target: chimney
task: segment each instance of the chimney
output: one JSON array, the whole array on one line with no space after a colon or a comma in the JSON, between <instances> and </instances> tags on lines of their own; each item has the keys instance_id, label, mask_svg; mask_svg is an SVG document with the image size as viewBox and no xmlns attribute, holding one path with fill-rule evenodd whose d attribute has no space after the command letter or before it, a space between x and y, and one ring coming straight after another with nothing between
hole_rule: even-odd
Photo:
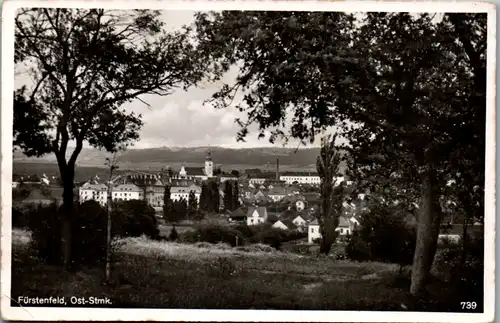
<instances>
[{"instance_id":1,"label":"chimney","mask_svg":"<svg viewBox=\"0 0 500 323\"><path fill-rule=\"evenodd\" d=\"M278 181L280 180L279 169L279 157L277 157L276 166L276 180Z\"/></svg>"}]
</instances>

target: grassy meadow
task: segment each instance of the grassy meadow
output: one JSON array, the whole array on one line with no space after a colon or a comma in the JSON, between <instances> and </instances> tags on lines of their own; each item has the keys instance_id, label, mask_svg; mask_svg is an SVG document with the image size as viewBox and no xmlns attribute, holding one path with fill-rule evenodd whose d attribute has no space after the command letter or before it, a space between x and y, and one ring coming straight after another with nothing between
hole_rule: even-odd
<instances>
[{"instance_id":1,"label":"grassy meadow","mask_svg":"<svg viewBox=\"0 0 500 323\"><path fill-rule=\"evenodd\" d=\"M12 242L12 286L11 297L15 300L19 296L43 297L48 296L106 296L112 299L112 307L238 309L308 309L341 310L398 310L459 311L458 295L443 282L437 280L431 284L424 295L417 299L408 295L409 279L398 276L398 269L396 265L373 262L360 263L333 260L329 257L306 256L278 251L263 245L248 246L235 248L220 244L199 243L191 245L159 241L152 241L145 238L129 238L118 240L116 244L118 249L113 267L111 285L103 284L105 271L101 268L83 268L74 273L64 272L61 268L41 263L32 253L29 247L29 232L14 228Z\"/></svg>"}]
</instances>

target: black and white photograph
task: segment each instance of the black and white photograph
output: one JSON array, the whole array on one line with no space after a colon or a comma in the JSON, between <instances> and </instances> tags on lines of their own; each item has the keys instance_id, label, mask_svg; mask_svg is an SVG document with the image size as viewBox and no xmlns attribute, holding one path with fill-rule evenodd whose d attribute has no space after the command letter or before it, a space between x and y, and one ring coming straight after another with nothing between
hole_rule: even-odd
<instances>
[{"instance_id":1,"label":"black and white photograph","mask_svg":"<svg viewBox=\"0 0 500 323\"><path fill-rule=\"evenodd\" d=\"M494 320L495 248L495 50L495 5L484 2L249 2L201 1L164 3L143 1L6 1L2 14L2 184L1 188L2 226L2 319L10 320L306 321L486 322Z\"/></svg>"}]
</instances>

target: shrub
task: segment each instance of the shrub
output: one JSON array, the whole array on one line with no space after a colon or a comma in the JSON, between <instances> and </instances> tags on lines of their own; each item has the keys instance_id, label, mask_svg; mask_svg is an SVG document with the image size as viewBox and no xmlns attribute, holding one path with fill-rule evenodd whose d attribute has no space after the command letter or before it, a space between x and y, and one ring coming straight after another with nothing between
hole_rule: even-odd
<instances>
[{"instance_id":1,"label":"shrub","mask_svg":"<svg viewBox=\"0 0 500 323\"><path fill-rule=\"evenodd\" d=\"M75 215L73 223L73 233L72 248L76 258L78 257L77 263L82 264L95 264L104 263L106 258L107 226L107 212L98 202L90 200L76 206L75 211Z\"/></svg>"},{"instance_id":2,"label":"shrub","mask_svg":"<svg viewBox=\"0 0 500 323\"><path fill-rule=\"evenodd\" d=\"M401 265L400 270L404 266L412 263L416 242L416 230L406 225L401 214L401 206L386 206L376 203L370 207L370 212L363 215L362 225L361 230L355 232L346 248L347 255L352 259L360 261L367 260L395 263Z\"/></svg>"},{"instance_id":3,"label":"shrub","mask_svg":"<svg viewBox=\"0 0 500 323\"><path fill-rule=\"evenodd\" d=\"M365 241L358 235L354 234L351 238L350 243L345 247L346 256L350 259L356 261L366 261L371 260L371 256L369 244Z\"/></svg>"},{"instance_id":4,"label":"shrub","mask_svg":"<svg viewBox=\"0 0 500 323\"><path fill-rule=\"evenodd\" d=\"M32 234L31 246L39 258L51 264L56 264L60 262L61 256L61 237L60 214L57 206L55 203L47 206L41 205L28 209L26 215L29 220L29 227Z\"/></svg>"},{"instance_id":5,"label":"shrub","mask_svg":"<svg viewBox=\"0 0 500 323\"><path fill-rule=\"evenodd\" d=\"M173 226L169 236L169 240L171 241L175 241L177 240L179 236L175 228L175 226Z\"/></svg>"},{"instance_id":6,"label":"shrub","mask_svg":"<svg viewBox=\"0 0 500 323\"><path fill-rule=\"evenodd\" d=\"M156 217L154 209L144 201L140 200L132 200L128 201L124 201L116 204L113 209L113 213L112 217L113 221L113 230L116 235L124 237L130 236L133 237L138 237L144 234L153 239L158 239L159 237L158 221Z\"/></svg>"},{"instance_id":7,"label":"shrub","mask_svg":"<svg viewBox=\"0 0 500 323\"><path fill-rule=\"evenodd\" d=\"M221 243L225 243L234 247L238 242L238 245L242 245L246 242L245 238L241 232L231 227L212 224L206 224L198 227L196 230L183 233L180 240L183 242L187 243L206 242L214 244Z\"/></svg>"},{"instance_id":8,"label":"shrub","mask_svg":"<svg viewBox=\"0 0 500 323\"><path fill-rule=\"evenodd\" d=\"M244 237L249 238L253 236L254 234L254 233L250 227L246 224L239 224L235 226L234 225L234 229L240 232Z\"/></svg>"},{"instance_id":9,"label":"shrub","mask_svg":"<svg viewBox=\"0 0 500 323\"><path fill-rule=\"evenodd\" d=\"M282 231L283 230L272 229L274 228L270 228L265 230L264 230L255 234L252 238L252 242L266 244L278 250L280 249L282 242L282 235L280 231Z\"/></svg>"},{"instance_id":10,"label":"shrub","mask_svg":"<svg viewBox=\"0 0 500 323\"><path fill-rule=\"evenodd\" d=\"M29 219L28 212L24 212L17 208L12 207L12 227L17 228L28 228L29 226Z\"/></svg>"}]
</instances>

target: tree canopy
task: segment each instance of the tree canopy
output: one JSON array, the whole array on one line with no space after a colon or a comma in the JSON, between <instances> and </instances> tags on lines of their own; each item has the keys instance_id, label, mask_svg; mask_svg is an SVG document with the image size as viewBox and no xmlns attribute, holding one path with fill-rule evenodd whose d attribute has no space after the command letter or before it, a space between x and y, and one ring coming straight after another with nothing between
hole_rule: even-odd
<instances>
[{"instance_id":1,"label":"tree canopy","mask_svg":"<svg viewBox=\"0 0 500 323\"><path fill-rule=\"evenodd\" d=\"M411 292L416 294L424 282L435 252L441 214L439 200L444 185L449 178L461 177L464 204L475 185L484 186L486 62L486 14L467 14L457 13L440 15L400 13L367 13L361 19L353 14L325 12L236 12L198 13L195 24L201 46L219 66L216 77L233 67L238 71L234 84L228 84L212 96L217 108L232 106L247 114L247 121L238 120L241 127L238 137L243 140L251 123L259 125L259 137L263 137L265 129L272 129L269 141L290 137L314 141L315 135L334 125L338 133L350 141L345 145L351 170L357 180L370 184L383 182L390 178L412 198L419 197L421 205Z\"/></svg>"}]
</instances>

